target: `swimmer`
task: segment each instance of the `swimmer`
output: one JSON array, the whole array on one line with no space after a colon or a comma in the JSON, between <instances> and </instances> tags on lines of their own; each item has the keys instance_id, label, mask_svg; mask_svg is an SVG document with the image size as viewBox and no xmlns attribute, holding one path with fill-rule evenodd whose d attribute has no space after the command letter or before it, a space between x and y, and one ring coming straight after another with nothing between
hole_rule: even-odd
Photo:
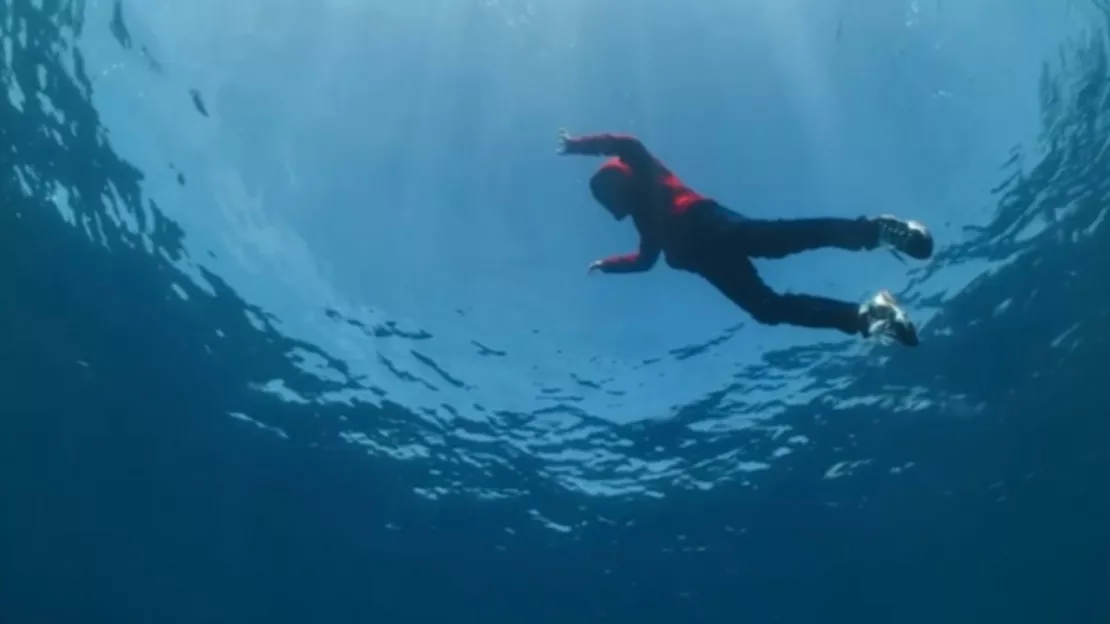
<instances>
[{"instance_id":1,"label":"swimmer","mask_svg":"<svg viewBox=\"0 0 1110 624\"><path fill-rule=\"evenodd\" d=\"M610 157L590 179L591 195L617 220L631 218L640 236L638 251L597 260L589 265L589 271L612 274L645 272L654 266L661 254L672 268L700 275L759 323L837 330L850 335L888 337L906 346L916 346L919 340L913 322L890 293L883 289L862 304L813 295L776 292L761 279L751 259L775 259L806 251L827 248L861 251L885 248L923 261L933 255L934 239L921 223L888 215L852 218L755 219L739 214L689 188L634 136L611 134L572 137L563 129L558 134L559 154Z\"/></svg>"}]
</instances>

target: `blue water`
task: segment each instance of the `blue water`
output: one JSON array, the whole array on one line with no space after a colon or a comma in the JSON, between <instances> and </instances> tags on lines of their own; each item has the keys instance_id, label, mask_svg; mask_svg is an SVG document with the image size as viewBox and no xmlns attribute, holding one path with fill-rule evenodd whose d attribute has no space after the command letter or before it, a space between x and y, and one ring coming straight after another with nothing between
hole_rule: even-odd
<instances>
[{"instance_id":1,"label":"blue water","mask_svg":"<svg viewBox=\"0 0 1110 624\"><path fill-rule=\"evenodd\" d=\"M0 206L0 623L472 622L486 624L711 622L1110 623L1110 401L1102 391L1110 345L1110 286L1105 278L1110 162L1110 7L1087 0L665 2L661 0L376 0L0 1ZM661 268L643 276L585 276L590 260L635 248L635 234L591 205L584 183L596 161L555 156L555 128L636 133L693 187L753 216L852 215L890 211L928 221L940 244L934 261L912 267L884 254L817 253L759 266L774 286L853 299L889 286L921 322L923 345L915 351L860 343L829 332L755 325L699 280Z\"/></svg>"}]
</instances>

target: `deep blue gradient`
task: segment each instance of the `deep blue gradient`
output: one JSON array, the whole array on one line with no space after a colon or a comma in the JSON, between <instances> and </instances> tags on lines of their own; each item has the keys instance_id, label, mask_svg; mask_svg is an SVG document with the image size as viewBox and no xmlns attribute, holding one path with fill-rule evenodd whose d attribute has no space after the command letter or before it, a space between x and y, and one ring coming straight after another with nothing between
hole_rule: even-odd
<instances>
[{"instance_id":1,"label":"deep blue gradient","mask_svg":"<svg viewBox=\"0 0 1110 624\"><path fill-rule=\"evenodd\" d=\"M1110 9L1103 1L827 2L608 0L105 2L6 0L0 6L0 300L0 423L0 623L472 622L486 624L722 622L1016 623L1110 622L1110 402L1103 393L1110 346L1109 252ZM855 299L884 286L896 291L923 326L920 349L894 349L809 330L755 325L696 278L660 268L644 276L585 276L590 260L635 248L634 234L590 204L584 182L596 161L555 156L556 130L636 132L692 186L755 217L893 212L928 220L940 247L929 264L906 266L885 254L818 253L759 266L775 286Z\"/></svg>"}]
</instances>

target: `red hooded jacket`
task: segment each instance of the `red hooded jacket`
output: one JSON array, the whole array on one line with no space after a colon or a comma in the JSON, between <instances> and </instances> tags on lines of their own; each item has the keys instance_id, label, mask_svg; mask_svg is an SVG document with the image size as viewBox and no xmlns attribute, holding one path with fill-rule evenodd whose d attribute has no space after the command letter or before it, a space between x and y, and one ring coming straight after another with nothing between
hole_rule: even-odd
<instances>
[{"instance_id":1,"label":"red hooded jacket","mask_svg":"<svg viewBox=\"0 0 1110 624\"><path fill-rule=\"evenodd\" d=\"M601 262L600 270L609 273L622 273L644 271L652 267L662 252L669 265L684 269L684 259L690 255L693 241L689 231L691 225L685 217L694 206L710 200L689 188L660 161L653 156L637 138L628 135L599 134L572 138L567 141L566 152L572 154L612 156L601 168L595 180L604 172L618 170L631 181L628 193L620 199L621 208L631 216L640 235L640 245L636 252L608 257Z\"/></svg>"}]
</instances>

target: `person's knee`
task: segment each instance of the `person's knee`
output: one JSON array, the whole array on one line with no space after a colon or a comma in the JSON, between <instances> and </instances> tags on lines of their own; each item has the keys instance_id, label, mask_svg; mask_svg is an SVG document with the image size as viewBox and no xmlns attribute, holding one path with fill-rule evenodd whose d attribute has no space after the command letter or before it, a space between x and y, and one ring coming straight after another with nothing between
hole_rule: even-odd
<instances>
[{"instance_id":1,"label":"person's knee","mask_svg":"<svg viewBox=\"0 0 1110 624\"><path fill-rule=\"evenodd\" d=\"M752 319L761 324L766 325L777 325L785 322L785 316L781 298L776 295L768 294L746 306L748 312Z\"/></svg>"}]
</instances>

